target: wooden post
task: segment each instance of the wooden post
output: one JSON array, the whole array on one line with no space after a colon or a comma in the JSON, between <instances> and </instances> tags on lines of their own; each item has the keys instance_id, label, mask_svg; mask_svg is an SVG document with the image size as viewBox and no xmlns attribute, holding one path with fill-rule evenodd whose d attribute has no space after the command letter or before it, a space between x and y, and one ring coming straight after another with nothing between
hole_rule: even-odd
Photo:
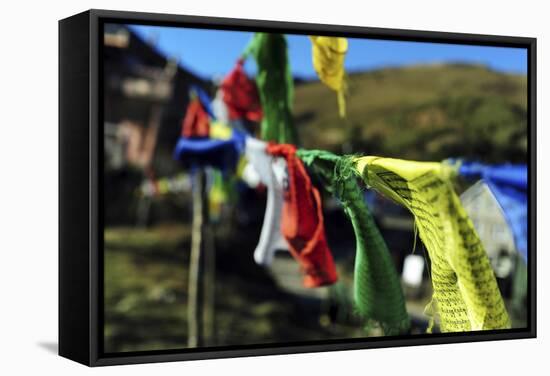
<instances>
[{"instance_id":1,"label":"wooden post","mask_svg":"<svg viewBox=\"0 0 550 376\"><path fill-rule=\"evenodd\" d=\"M204 232L204 268L203 285L204 289L203 312L203 325L204 345L214 345L215 325L215 274L216 270L215 263L215 244L212 226L209 222L209 216L208 205L204 205L206 206L204 217L205 221Z\"/></svg>"},{"instance_id":2,"label":"wooden post","mask_svg":"<svg viewBox=\"0 0 550 376\"><path fill-rule=\"evenodd\" d=\"M203 239L204 209L205 211L205 176L203 170L199 169L193 174L193 190L192 194L193 204L193 213L190 262L188 286L188 301L187 305L188 321L188 347L193 348L201 345L202 333L201 297L200 279L202 266L201 257L201 251Z\"/></svg>"}]
</instances>

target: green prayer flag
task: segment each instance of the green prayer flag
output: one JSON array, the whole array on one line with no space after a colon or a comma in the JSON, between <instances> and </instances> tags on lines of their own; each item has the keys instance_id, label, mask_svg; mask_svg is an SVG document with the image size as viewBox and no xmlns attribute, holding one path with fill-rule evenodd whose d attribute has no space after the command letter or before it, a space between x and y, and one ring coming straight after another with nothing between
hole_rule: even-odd
<instances>
[{"instance_id":1,"label":"green prayer flag","mask_svg":"<svg viewBox=\"0 0 550 376\"><path fill-rule=\"evenodd\" d=\"M271 141L279 143L285 143L298 144L298 137L292 119L292 108L294 92L293 79L287 54L287 45L285 36L281 34L269 33L255 33L245 50L244 57L251 55L255 58L258 70L256 79L263 113L261 124L261 138L266 141Z\"/></svg>"},{"instance_id":2,"label":"green prayer flag","mask_svg":"<svg viewBox=\"0 0 550 376\"><path fill-rule=\"evenodd\" d=\"M376 321L380 323L386 335L394 335L407 332L410 327L410 319L407 313L399 277L386 244L379 231L370 212L367 207L357 181L358 174L354 168L354 156L338 156L326 151L316 150L298 150L297 154L299 158L319 176L328 191L340 200L345 212L350 219L355 233L356 241L356 252L354 276L354 300L356 308L363 318Z\"/></svg>"}]
</instances>

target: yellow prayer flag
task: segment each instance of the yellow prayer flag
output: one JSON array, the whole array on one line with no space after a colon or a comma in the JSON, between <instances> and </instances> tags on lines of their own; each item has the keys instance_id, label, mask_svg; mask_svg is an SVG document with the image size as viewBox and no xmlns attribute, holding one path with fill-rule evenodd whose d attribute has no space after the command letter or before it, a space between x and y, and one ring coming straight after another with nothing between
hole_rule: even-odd
<instances>
[{"instance_id":1,"label":"yellow prayer flag","mask_svg":"<svg viewBox=\"0 0 550 376\"><path fill-rule=\"evenodd\" d=\"M345 103L345 95L346 87L344 61L348 48L348 42L346 38L335 37L309 36L312 43L312 55L313 65L321 81L330 88L337 92L339 111L340 117L345 117L346 110Z\"/></svg>"},{"instance_id":2,"label":"yellow prayer flag","mask_svg":"<svg viewBox=\"0 0 550 376\"><path fill-rule=\"evenodd\" d=\"M360 157L355 160L356 168L368 186L407 208L414 216L419 235L427 249L431 262L431 275L434 293L433 299L437 306L442 332L451 332L510 328L510 321L487 255L473 225L452 186L452 178L457 171L446 163L417 162L375 157Z\"/></svg>"}]
</instances>

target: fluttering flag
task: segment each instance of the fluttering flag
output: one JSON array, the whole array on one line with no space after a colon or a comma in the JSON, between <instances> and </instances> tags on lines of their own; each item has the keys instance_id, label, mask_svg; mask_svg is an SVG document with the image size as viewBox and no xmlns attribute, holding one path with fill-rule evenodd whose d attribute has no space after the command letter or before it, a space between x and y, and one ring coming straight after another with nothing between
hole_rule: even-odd
<instances>
[{"instance_id":1,"label":"fluttering flag","mask_svg":"<svg viewBox=\"0 0 550 376\"><path fill-rule=\"evenodd\" d=\"M338 156L326 151L316 150L298 150L297 155L320 179L325 189L338 199L352 223L356 240L356 250L354 280L354 301L356 309L362 318L379 322L386 335L394 335L407 332L410 327L410 319L406 311L405 302L399 278L386 244L379 231L370 212L367 207L360 189L357 183L358 174L354 168L352 156Z\"/></svg>"},{"instance_id":2,"label":"fluttering flag","mask_svg":"<svg viewBox=\"0 0 550 376\"><path fill-rule=\"evenodd\" d=\"M512 231L516 248L526 262L528 258L527 251L527 236L528 232L527 209L528 204L527 199L527 166L506 164L492 166L479 163L469 162L459 162L459 174L468 179L481 179L486 183L501 207L505 218Z\"/></svg>"},{"instance_id":3,"label":"fluttering flag","mask_svg":"<svg viewBox=\"0 0 550 376\"><path fill-rule=\"evenodd\" d=\"M287 45L284 35L273 33L256 33L246 48L243 54L243 59L251 55L256 59L257 71L256 81L259 92L263 114L261 125L261 138L266 141L282 143L298 144L297 133L292 120L292 111L294 91L294 86L287 54Z\"/></svg>"},{"instance_id":4,"label":"fluttering flag","mask_svg":"<svg viewBox=\"0 0 550 376\"><path fill-rule=\"evenodd\" d=\"M302 162L296 155L296 146L288 144L274 144L270 143L267 147L267 152L275 157L283 157L287 163L288 179L284 187L284 201L282 212L281 230L289 245L289 251L300 264L305 274L304 283L305 287L315 287L333 284L337 279L336 267L330 250L327 243L325 234L321 198L319 191L312 184L310 178Z\"/></svg>"},{"instance_id":5,"label":"fluttering flag","mask_svg":"<svg viewBox=\"0 0 550 376\"><path fill-rule=\"evenodd\" d=\"M433 300L436 304L442 332L453 332L510 328L510 320L487 255L469 218L452 186L452 182L456 169L447 163L417 162L368 156L355 159L357 170L367 185L380 193L405 207L413 214L420 238L427 249L431 262L431 275L433 287Z\"/></svg>"},{"instance_id":6,"label":"fluttering flag","mask_svg":"<svg viewBox=\"0 0 550 376\"><path fill-rule=\"evenodd\" d=\"M223 99L228 109L230 120L237 120L244 119L255 122L259 122L262 118L262 111L256 83L247 76L243 68L244 60L239 58L235 67L224 79L221 84L221 88L223 95Z\"/></svg>"},{"instance_id":7,"label":"fluttering flag","mask_svg":"<svg viewBox=\"0 0 550 376\"><path fill-rule=\"evenodd\" d=\"M344 66L344 62L348 47L348 42L346 38L337 37L315 36L310 36L312 47L312 59L314 68L317 73L320 80L331 89L337 93L338 106L340 117L346 117L346 106L345 97L347 88L346 83L346 74Z\"/></svg>"},{"instance_id":8,"label":"fluttering flag","mask_svg":"<svg viewBox=\"0 0 550 376\"><path fill-rule=\"evenodd\" d=\"M182 131L181 136L187 138L208 138L210 130L209 118L207 113L204 109L198 97L194 97L190 102L187 108L187 111L182 123Z\"/></svg>"},{"instance_id":9,"label":"fluttering flag","mask_svg":"<svg viewBox=\"0 0 550 376\"><path fill-rule=\"evenodd\" d=\"M230 139L194 138L180 137L176 145L173 155L174 159L179 161L191 167L204 167L208 166L220 169L223 173L234 171L241 155L244 151L245 141L245 136L241 131L233 130Z\"/></svg>"},{"instance_id":10,"label":"fluttering flag","mask_svg":"<svg viewBox=\"0 0 550 376\"><path fill-rule=\"evenodd\" d=\"M281 213L283 205L283 186L276 179L273 169L273 162L274 158L266 152L267 144L264 142L251 137L246 138L245 154L250 166L243 174L243 178L250 181L250 185L254 185L257 180L254 175L258 177L259 182L263 183L267 188L267 199L263 223L258 244L255 249L254 254L254 259L257 264L264 266L269 266L272 262L274 255L277 250L288 250L289 246L281 232Z\"/></svg>"}]
</instances>

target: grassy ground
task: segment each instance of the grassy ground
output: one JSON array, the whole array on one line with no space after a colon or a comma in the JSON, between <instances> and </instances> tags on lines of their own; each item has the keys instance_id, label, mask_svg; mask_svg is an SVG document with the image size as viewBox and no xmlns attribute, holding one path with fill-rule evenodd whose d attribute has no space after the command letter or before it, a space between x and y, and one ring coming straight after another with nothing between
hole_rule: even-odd
<instances>
[{"instance_id":1,"label":"grassy ground","mask_svg":"<svg viewBox=\"0 0 550 376\"><path fill-rule=\"evenodd\" d=\"M187 286L189 255L189 228L183 224L144 229L119 227L105 229L105 351L110 352L185 348L187 344ZM204 339L204 344L214 346L301 341L335 338L345 338L369 335L358 323L332 323L328 315L330 309L326 300L292 294L279 287L268 271L254 264L252 254L255 244L254 237L241 237L230 239L218 240L216 249L215 320L204 324L213 326L214 337Z\"/></svg>"}]
</instances>

